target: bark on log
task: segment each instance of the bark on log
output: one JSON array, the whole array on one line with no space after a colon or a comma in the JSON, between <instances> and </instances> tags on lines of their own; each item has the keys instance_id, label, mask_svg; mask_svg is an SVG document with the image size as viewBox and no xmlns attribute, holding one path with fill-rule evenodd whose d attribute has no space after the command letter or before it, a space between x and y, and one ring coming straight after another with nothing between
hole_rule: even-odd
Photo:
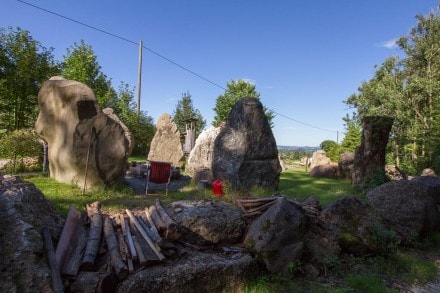
<instances>
[{"instance_id":1,"label":"bark on log","mask_svg":"<svg viewBox=\"0 0 440 293\"><path fill-rule=\"evenodd\" d=\"M95 269L94 265L97 253L99 248L99 244L101 239L102 229L101 205L98 201L86 205L87 214L90 220L91 225L90 226L89 234L87 243L83 259L80 268L86 271L92 271Z\"/></svg>"},{"instance_id":2,"label":"bark on log","mask_svg":"<svg viewBox=\"0 0 440 293\"><path fill-rule=\"evenodd\" d=\"M149 210L150 209L146 207L145 209L145 213L147 220L150 225L150 226L152 233L156 235L156 239L161 239L162 241L162 237L161 237L157 228L152 218L151 214ZM159 244L162 242L158 242Z\"/></svg>"},{"instance_id":3,"label":"bark on log","mask_svg":"<svg viewBox=\"0 0 440 293\"><path fill-rule=\"evenodd\" d=\"M69 291L72 292L88 292L107 293L116 292L117 285L119 284L119 281L114 274L107 272L80 272L77 277L75 281L70 284Z\"/></svg>"},{"instance_id":4,"label":"bark on log","mask_svg":"<svg viewBox=\"0 0 440 293\"><path fill-rule=\"evenodd\" d=\"M149 215L150 215L153 222L158 231L161 232L166 230L166 226L162 219L161 218L159 213L154 205L153 205L149 207Z\"/></svg>"},{"instance_id":5,"label":"bark on log","mask_svg":"<svg viewBox=\"0 0 440 293\"><path fill-rule=\"evenodd\" d=\"M64 266L65 261L69 252L69 248L71 244L75 231L77 224L81 217L81 213L73 206L70 204L67 217L56 249L56 260L58 264L60 271Z\"/></svg>"},{"instance_id":6,"label":"bark on log","mask_svg":"<svg viewBox=\"0 0 440 293\"><path fill-rule=\"evenodd\" d=\"M125 279L128 275L128 269L122 260L120 255L116 237L114 231L112 223L109 217L105 215L104 226L104 233L107 246L108 250L110 254L115 272L119 279Z\"/></svg>"},{"instance_id":7,"label":"bark on log","mask_svg":"<svg viewBox=\"0 0 440 293\"><path fill-rule=\"evenodd\" d=\"M120 220L123 233L124 237L124 239L128 247L131 257L132 260L137 261L138 257L136 251L132 238L131 232L129 227L127 221L123 215L121 213L120 218Z\"/></svg>"},{"instance_id":8,"label":"bark on log","mask_svg":"<svg viewBox=\"0 0 440 293\"><path fill-rule=\"evenodd\" d=\"M163 240L160 236L160 235L154 233L152 230L142 218L137 216L137 218L139 222L147 234L153 241L153 242L157 244L157 245L163 242Z\"/></svg>"},{"instance_id":9,"label":"bark on log","mask_svg":"<svg viewBox=\"0 0 440 293\"><path fill-rule=\"evenodd\" d=\"M64 264L62 271L62 275L67 277L71 279L74 279L78 273L81 262L83 258L85 248L87 243L88 234L88 229L86 228L84 219L85 215L82 215L80 220L78 222L75 231L74 237L71 242L69 252Z\"/></svg>"},{"instance_id":10,"label":"bark on log","mask_svg":"<svg viewBox=\"0 0 440 293\"><path fill-rule=\"evenodd\" d=\"M179 239L181 236L180 228L178 224L173 220L163 208L159 199L156 199L156 208L160 216L160 217L165 224L166 225L166 229L164 234L165 238L171 241L175 241Z\"/></svg>"},{"instance_id":11,"label":"bark on log","mask_svg":"<svg viewBox=\"0 0 440 293\"><path fill-rule=\"evenodd\" d=\"M51 273L53 292L58 293L63 293L64 291L64 287L60 274L60 272L56 258L55 252L52 241L51 236L47 227L44 227L42 231L43 240L47 255L50 269Z\"/></svg>"},{"instance_id":12,"label":"bark on log","mask_svg":"<svg viewBox=\"0 0 440 293\"><path fill-rule=\"evenodd\" d=\"M137 219L130 210L126 209L126 211L130 218L131 219L138 230L139 232L146 241L158 258L160 260L166 259L165 258L163 255L157 248L153 241L151 240L143 229L141 225L138 221Z\"/></svg>"},{"instance_id":13,"label":"bark on log","mask_svg":"<svg viewBox=\"0 0 440 293\"><path fill-rule=\"evenodd\" d=\"M140 265L145 266L147 265L147 260L142 250L142 249L141 245L136 236L132 236L133 238L133 242L135 246L138 255L139 263Z\"/></svg>"}]
</instances>

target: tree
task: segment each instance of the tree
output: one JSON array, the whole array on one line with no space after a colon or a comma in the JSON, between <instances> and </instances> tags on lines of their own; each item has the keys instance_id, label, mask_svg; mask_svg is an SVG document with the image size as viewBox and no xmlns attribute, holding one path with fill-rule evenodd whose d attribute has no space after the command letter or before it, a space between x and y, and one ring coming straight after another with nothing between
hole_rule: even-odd
<instances>
[{"instance_id":1,"label":"tree","mask_svg":"<svg viewBox=\"0 0 440 293\"><path fill-rule=\"evenodd\" d=\"M375 73L374 77L368 82L364 82L359 89L359 93L351 96L347 99L346 103L356 108L360 119L368 115L379 115L392 116L394 120L389 142L389 151L393 153L393 160L396 165L402 164L401 168L409 174L419 173L423 168L432 167L440 172L440 121L439 117L440 111L440 25L439 8L426 16L416 15L417 23L407 36L401 37L397 43L406 55L401 61L396 57L389 57Z\"/></svg>"},{"instance_id":2,"label":"tree","mask_svg":"<svg viewBox=\"0 0 440 293\"><path fill-rule=\"evenodd\" d=\"M320 148L325 151L327 156L332 160L330 161L337 162L339 159L339 157L341 153L341 149L339 144L337 142L330 140L326 140L322 142L321 141Z\"/></svg>"},{"instance_id":3,"label":"tree","mask_svg":"<svg viewBox=\"0 0 440 293\"><path fill-rule=\"evenodd\" d=\"M206 125L206 121L201 114L199 110L194 108L190 93L186 92L187 93L183 93L181 99L179 100L173 113L173 119L181 133L186 133L186 125L185 121L192 118L197 119L196 128L196 134L198 134L204 129Z\"/></svg>"},{"instance_id":4,"label":"tree","mask_svg":"<svg viewBox=\"0 0 440 293\"><path fill-rule=\"evenodd\" d=\"M127 126L131 133L134 143L132 154L137 155L145 155L149 152L150 145L155 133L155 128L153 124L153 119L145 113L147 112L141 111L138 116L136 105L134 101L134 90L129 88L128 84L121 82L117 96L117 102L113 109L115 113L123 123Z\"/></svg>"},{"instance_id":5,"label":"tree","mask_svg":"<svg viewBox=\"0 0 440 293\"><path fill-rule=\"evenodd\" d=\"M362 128L358 122L356 120L354 116L351 120L348 116L343 120L347 122L345 123L346 131L345 135L341 143L341 147L342 151L349 152L355 152L356 149L361 143Z\"/></svg>"},{"instance_id":6,"label":"tree","mask_svg":"<svg viewBox=\"0 0 440 293\"><path fill-rule=\"evenodd\" d=\"M62 63L62 74L64 78L77 81L85 84L91 88L94 92L99 105L104 108L107 107L113 107L115 102L114 97L115 99L114 91L111 86L111 82L103 72L102 72L96 56L91 46L86 44L82 39L79 44L75 43L72 47L67 49L67 54L63 56L64 59Z\"/></svg>"},{"instance_id":7,"label":"tree","mask_svg":"<svg viewBox=\"0 0 440 293\"><path fill-rule=\"evenodd\" d=\"M48 49L42 46L38 41L34 40L28 31L19 28L13 29L10 26L8 29L0 28L0 129L16 130L20 129L33 127L38 114L38 102L37 95L42 83L50 77L59 73L59 68L54 60L52 48Z\"/></svg>"},{"instance_id":8,"label":"tree","mask_svg":"<svg viewBox=\"0 0 440 293\"><path fill-rule=\"evenodd\" d=\"M226 121L227 118L235 103L240 99L246 97L253 97L259 99L260 95L256 90L256 86L246 81L242 80L232 81L227 83L227 87L224 94L217 97L216 104L214 109L215 113L214 122L213 120L212 125L217 126ZM273 119L275 115L273 110L270 110L264 107L264 110L268 119L270 125L273 127Z\"/></svg>"}]
</instances>

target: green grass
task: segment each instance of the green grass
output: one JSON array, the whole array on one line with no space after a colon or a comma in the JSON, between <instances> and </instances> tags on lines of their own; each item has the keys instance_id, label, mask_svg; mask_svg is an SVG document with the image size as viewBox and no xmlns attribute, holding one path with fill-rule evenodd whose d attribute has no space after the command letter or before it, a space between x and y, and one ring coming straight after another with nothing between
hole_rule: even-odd
<instances>
[{"instance_id":1,"label":"green grass","mask_svg":"<svg viewBox=\"0 0 440 293\"><path fill-rule=\"evenodd\" d=\"M348 180L344 179L322 178L317 178L309 176L309 172L307 172L302 168L294 168L290 167L287 171L282 172L280 178L279 190L281 194L291 199L295 199L299 201L303 200L311 196L313 196L319 200L323 206L324 206L336 200L345 196L352 195L361 196L360 193L353 188Z\"/></svg>"}]
</instances>

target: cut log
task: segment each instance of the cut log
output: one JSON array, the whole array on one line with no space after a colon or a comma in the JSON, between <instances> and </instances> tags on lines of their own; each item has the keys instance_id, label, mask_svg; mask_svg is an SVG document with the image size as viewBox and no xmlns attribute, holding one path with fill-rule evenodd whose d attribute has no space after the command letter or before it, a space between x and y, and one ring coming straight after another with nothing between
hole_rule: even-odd
<instances>
[{"instance_id":1,"label":"cut log","mask_svg":"<svg viewBox=\"0 0 440 293\"><path fill-rule=\"evenodd\" d=\"M140 245L136 247L137 251L140 249L145 259L145 262L142 262L143 267L144 266L148 266L146 265L157 263L161 261L156 255L152 248L150 246L141 234L136 226L133 221L130 220L130 225L132 228L133 238L136 238L137 244ZM141 265L141 260L139 262Z\"/></svg>"},{"instance_id":2,"label":"cut log","mask_svg":"<svg viewBox=\"0 0 440 293\"><path fill-rule=\"evenodd\" d=\"M138 256L139 264L143 266L146 266L147 264L147 260L142 250L142 248L140 242L139 242L137 237L133 235L133 242L135 246Z\"/></svg>"},{"instance_id":3,"label":"cut log","mask_svg":"<svg viewBox=\"0 0 440 293\"><path fill-rule=\"evenodd\" d=\"M58 293L63 293L64 291L64 286L60 275L60 271L56 259L55 251L53 245L53 244L50 233L47 227L44 227L42 231L43 240L47 255L51 272L51 273L53 292Z\"/></svg>"},{"instance_id":4,"label":"cut log","mask_svg":"<svg viewBox=\"0 0 440 293\"><path fill-rule=\"evenodd\" d=\"M147 220L150 225L150 230L151 228L152 233L156 235L155 238L157 239L161 239L161 241L157 243L159 243L159 245L162 241L162 237L161 237L157 228L154 222L150 213L149 208L146 207L145 209L145 213Z\"/></svg>"},{"instance_id":5,"label":"cut log","mask_svg":"<svg viewBox=\"0 0 440 293\"><path fill-rule=\"evenodd\" d=\"M84 252L87 242L88 235L89 233L87 228L85 225L85 215L83 214L78 222L76 226L74 237L71 242L69 252L64 264L62 271L62 275L70 279L74 279L78 273L81 262L83 258Z\"/></svg>"},{"instance_id":6,"label":"cut log","mask_svg":"<svg viewBox=\"0 0 440 293\"><path fill-rule=\"evenodd\" d=\"M166 229L164 235L167 240L174 241L178 240L181 236L180 228L178 224L173 220L163 208L159 199L156 199L156 208L160 216L160 217L165 224L166 225Z\"/></svg>"},{"instance_id":7,"label":"cut log","mask_svg":"<svg viewBox=\"0 0 440 293\"><path fill-rule=\"evenodd\" d=\"M256 207L249 209L246 210L247 213L262 212L264 212L266 210L276 202L274 201L269 201L257 207Z\"/></svg>"},{"instance_id":8,"label":"cut log","mask_svg":"<svg viewBox=\"0 0 440 293\"><path fill-rule=\"evenodd\" d=\"M277 199L281 197L282 196L278 195L279 194L273 196L264 198L248 199L239 199L240 202L245 205L248 203L262 202L261 203L272 201Z\"/></svg>"},{"instance_id":9,"label":"cut log","mask_svg":"<svg viewBox=\"0 0 440 293\"><path fill-rule=\"evenodd\" d=\"M61 235L57 245L56 252L56 260L61 271L64 266L65 260L69 252L69 248L71 244L75 231L77 225L81 217L81 214L74 206L70 205L69 208L68 213Z\"/></svg>"},{"instance_id":10,"label":"cut log","mask_svg":"<svg viewBox=\"0 0 440 293\"><path fill-rule=\"evenodd\" d=\"M87 214L90 221L90 227L88 239L83 259L80 268L85 271L93 271L95 268L94 264L99 247L100 239L101 241L102 228L101 205L98 201L88 204L87 203L86 208Z\"/></svg>"},{"instance_id":11,"label":"cut log","mask_svg":"<svg viewBox=\"0 0 440 293\"><path fill-rule=\"evenodd\" d=\"M129 215L131 222L132 220L134 224L139 232L146 241L150 247L159 259L160 260L164 260L165 258L161 252L159 251L154 243L149 237L143 229L141 225L138 221L136 217L134 215L130 210L126 209L126 213Z\"/></svg>"},{"instance_id":12,"label":"cut log","mask_svg":"<svg viewBox=\"0 0 440 293\"><path fill-rule=\"evenodd\" d=\"M153 233L152 230L142 218L137 216L137 218L139 222L147 234L153 241L155 243L158 245L163 242L163 240L160 236L160 235Z\"/></svg>"},{"instance_id":13,"label":"cut log","mask_svg":"<svg viewBox=\"0 0 440 293\"><path fill-rule=\"evenodd\" d=\"M127 221L123 215L121 213L120 218L120 220L123 233L124 237L124 239L128 247L131 257L132 260L137 261L138 257L136 251L132 238L131 232L129 227Z\"/></svg>"},{"instance_id":14,"label":"cut log","mask_svg":"<svg viewBox=\"0 0 440 293\"><path fill-rule=\"evenodd\" d=\"M154 205L153 205L149 207L149 214L155 226L159 232L162 232L166 230L166 226L162 219L161 218L159 213Z\"/></svg>"},{"instance_id":15,"label":"cut log","mask_svg":"<svg viewBox=\"0 0 440 293\"><path fill-rule=\"evenodd\" d=\"M125 279L128 275L128 269L122 260L120 255L116 237L114 231L112 223L109 217L105 215L104 222L104 234L108 250L110 254L115 272L117 276L120 280Z\"/></svg>"},{"instance_id":16,"label":"cut log","mask_svg":"<svg viewBox=\"0 0 440 293\"><path fill-rule=\"evenodd\" d=\"M119 282L115 275L111 273L107 272L80 272L77 277L75 281L70 284L69 291L72 292L97 292L99 293L116 292L116 289Z\"/></svg>"}]
</instances>

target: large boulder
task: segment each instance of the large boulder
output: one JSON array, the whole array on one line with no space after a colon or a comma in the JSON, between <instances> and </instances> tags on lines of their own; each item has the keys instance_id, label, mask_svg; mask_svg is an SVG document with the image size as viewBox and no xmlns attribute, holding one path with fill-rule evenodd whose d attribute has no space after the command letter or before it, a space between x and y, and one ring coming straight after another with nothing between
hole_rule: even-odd
<instances>
[{"instance_id":1,"label":"large boulder","mask_svg":"<svg viewBox=\"0 0 440 293\"><path fill-rule=\"evenodd\" d=\"M241 210L225 202L220 202L201 200L196 200L190 201L186 200L178 201L172 203L170 213L175 220L183 229L183 237L189 242L201 244L211 243L218 244L235 244L240 242L246 227Z\"/></svg>"},{"instance_id":2,"label":"large boulder","mask_svg":"<svg viewBox=\"0 0 440 293\"><path fill-rule=\"evenodd\" d=\"M357 198L352 196L348 196L333 202L322 210L321 219L330 230L336 235L338 243L343 252L359 255L367 253L373 253L377 250L378 244L375 237L375 231L383 227L380 217L376 213L374 209L362 202Z\"/></svg>"},{"instance_id":3,"label":"large boulder","mask_svg":"<svg viewBox=\"0 0 440 293\"><path fill-rule=\"evenodd\" d=\"M0 292L52 292L51 285L52 285L50 269L45 254L41 232L43 227L47 226L53 239L57 239L65 220L55 211L53 206L45 199L43 194L31 183L25 181L15 176L6 175L0 177L0 228L1 232L0 241L0 269L1 273Z\"/></svg>"},{"instance_id":4,"label":"large boulder","mask_svg":"<svg viewBox=\"0 0 440 293\"><path fill-rule=\"evenodd\" d=\"M279 198L269 209L252 223L249 228L244 240L245 246L250 250L255 253L257 259L262 261L268 270L272 273L287 275L290 273L289 269L291 265L297 263L301 258L304 247L304 236L306 219L298 205L284 198Z\"/></svg>"},{"instance_id":5,"label":"large boulder","mask_svg":"<svg viewBox=\"0 0 440 293\"><path fill-rule=\"evenodd\" d=\"M313 177L332 178L334 178L338 177L338 164L336 163L329 163L331 164L324 165L320 165L313 167L310 173L310 176Z\"/></svg>"},{"instance_id":6,"label":"large boulder","mask_svg":"<svg viewBox=\"0 0 440 293\"><path fill-rule=\"evenodd\" d=\"M317 150L312 154L311 163L311 168L313 168L317 166L321 166L330 164L331 163L331 159L327 157L326 152L323 150Z\"/></svg>"},{"instance_id":7,"label":"large boulder","mask_svg":"<svg viewBox=\"0 0 440 293\"><path fill-rule=\"evenodd\" d=\"M390 131L393 124L393 117L373 116L368 116L363 119L362 123L363 127L360 146L356 148L354 160L354 165L352 171L352 184L359 184L364 183L365 179L377 172L385 172L385 155Z\"/></svg>"},{"instance_id":8,"label":"large boulder","mask_svg":"<svg viewBox=\"0 0 440 293\"><path fill-rule=\"evenodd\" d=\"M213 126L203 131L199 136L198 136L194 147L191 151L189 155L187 164L185 167L185 171L191 176L192 176L201 170L208 169L210 170L212 167L212 158L214 150L214 142L216 138L220 132L220 127L215 127Z\"/></svg>"},{"instance_id":9,"label":"large boulder","mask_svg":"<svg viewBox=\"0 0 440 293\"><path fill-rule=\"evenodd\" d=\"M354 152L345 152L340 155L338 162L338 169L339 177L342 178L346 179L351 178L351 175L354 163Z\"/></svg>"},{"instance_id":10,"label":"large boulder","mask_svg":"<svg viewBox=\"0 0 440 293\"><path fill-rule=\"evenodd\" d=\"M156 124L156 132L151 142L150 149L148 156L148 160L152 161L171 162L173 166L180 167L184 166L184 154L181 141L181 134L177 126L168 113L163 113L159 118Z\"/></svg>"},{"instance_id":11,"label":"large boulder","mask_svg":"<svg viewBox=\"0 0 440 293\"><path fill-rule=\"evenodd\" d=\"M250 255L243 253L237 253L229 254L210 252L204 252L200 251L196 253L190 251L177 260L166 262L160 265L145 267L128 276L118 287L117 291L122 293L129 292L133 293L142 292L160 293L165 292L185 293L190 292L244 292L246 285L252 280L259 275L260 271L258 264Z\"/></svg>"},{"instance_id":12,"label":"large boulder","mask_svg":"<svg viewBox=\"0 0 440 293\"><path fill-rule=\"evenodd\" d=\"M233 107L229 115L225 126L222 128L215 141L212 165L212 170L215 178L229 182L233 190L247 191L254 187L258 187L268 190L274 190L278 187L281 170L276 142L261 103L257 98L242 98Z\"/></svg>"},{"instance_id":13,"label":"large boulder","mask_svg":"<svg viewBox=\"0 0 440 293\"><path fill-rule=\"evenodd\" d=\"M384 220L384 224L391 229L397 232L403 244L410 242L416 237L422 237L432 232L436 232L440 231L440 214L438 205L440 201L440 177L417 177L412 180L405 180L393 181L379 186L371 190L367 194L367 201L377 212Z\"/></svg>"},{"instance_id":14,"label":"large boulder","mask_svg":"<svg viewBox=\"0 0 440 293\"><path fill-rule=\"evenodd\" d=\"M76 81L68 80L59 77L55 77L43 83L38 95L40 110L35 126L37 134L48 144L49 173L51 177L58 181L77 185L81 187L85 186L89 189L99 186L109 186L121 183L125 175L127 160L131 152L131 137L127 128L112 112L103 113L99 107L92 90L85 85Z\"/></svg>"}]
</instances>

